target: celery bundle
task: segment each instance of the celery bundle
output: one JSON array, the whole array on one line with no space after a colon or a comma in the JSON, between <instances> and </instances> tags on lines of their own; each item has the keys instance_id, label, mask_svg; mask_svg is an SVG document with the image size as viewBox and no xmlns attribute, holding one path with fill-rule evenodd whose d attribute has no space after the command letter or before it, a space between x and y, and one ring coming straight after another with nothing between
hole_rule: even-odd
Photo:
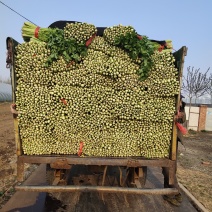
<instances>
[{"instance_id":1,"label":"celery bundle","mask_svg":"<svg viewBox=\"0 0 212 212\"><path fill-rule=\"evenodd\" d=\"M40 40L41 41L42 41L46 42L49 36L55 29L51 28L41 28L29 22L25 22L22 28L22 36L25 42L26 40L26 42L30 41L31 38L36 38Z\"/></svg>"},{"instance_id":2,"label":"celery bundle","mask_svg":"<svg viewBox=\"0 0 212 212\"><path fill-rule=\"evenodd\" d=\"M166 40L162 42L164 42L164 44L160 44L162 43L156 41L152 41L152 43L155 49L159 51L163 51L172 52L173 48L172 41L170 40Z\"/></svg>"}]
</instances>

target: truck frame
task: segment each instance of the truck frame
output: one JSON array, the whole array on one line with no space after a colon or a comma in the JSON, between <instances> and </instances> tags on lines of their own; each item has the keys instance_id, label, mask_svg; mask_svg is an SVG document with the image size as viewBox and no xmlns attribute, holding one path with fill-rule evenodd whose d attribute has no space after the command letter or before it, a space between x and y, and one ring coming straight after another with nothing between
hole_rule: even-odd
<instances>
[{"instance_id":1,"label":"truck frame","mask_svg":"<svg viewBox=\"0 0 212 212\"><path fill-rule=\"evenodd\" d=\"M174 185L176 176L177 156L177 128L174 121L174 116L173 119L173 126L171 144L171 148L169 158L157 159L149 159L141 157L86 157L80 157L76 155L24 155L22 148L22 143L19 132L19 128L17 114L13 112L17 161L17 180L21 182L24 181L24 163L33 164L47 164L47 172L52 175L50 185L46 186L25 186L21 185L16 187L17 190L32 191L60 192L83 191L81 192L89 191L114 192L122 192L138 194L173 194L178 192ZM67 185L67 179L66 177L73 165L83 165L102 169L103 175L101 186L77 186ZM142 188L144 187L147 175L147 167L167 167L169 171L169 184L173 186L173 188L160 188L152 189ZM15 93L16 89L16 79L15 54L15 48L19 43L9 36L6 40L7 56L6 65L10 70L12 86L12 99L14 104L16 101L16 97ZM123 167L127 172L127 182L135 187L119 186L105 186L105 177L107 173L107 168L111 166L119 167L120 176L123 176ZM187 53L187 47L183 46L177 51L173 53L175 60L175 65L178 70L178 77L181 87L182 76L183 72L184 58ZM180 99L180 92L176 98L176 112L178 107ZM120 183L124 180L120 177Z\"/></svg>"}]
</instances>

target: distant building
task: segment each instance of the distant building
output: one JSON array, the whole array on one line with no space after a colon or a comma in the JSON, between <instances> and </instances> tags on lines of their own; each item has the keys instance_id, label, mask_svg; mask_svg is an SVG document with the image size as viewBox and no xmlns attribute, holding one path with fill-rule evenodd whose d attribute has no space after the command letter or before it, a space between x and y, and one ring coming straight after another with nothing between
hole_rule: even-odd
<instances>
[{"instance_id":1,"label":"distant building","mask_svg":"<svg viewBox=\"0 0 212 212\"><path fill-rule=\"evenodd\" d=\"M12 101L12 86L10 84L2 83L0 81L0 102L6 102L4 101L8 102Z\"/></svg>"}]
</instances>

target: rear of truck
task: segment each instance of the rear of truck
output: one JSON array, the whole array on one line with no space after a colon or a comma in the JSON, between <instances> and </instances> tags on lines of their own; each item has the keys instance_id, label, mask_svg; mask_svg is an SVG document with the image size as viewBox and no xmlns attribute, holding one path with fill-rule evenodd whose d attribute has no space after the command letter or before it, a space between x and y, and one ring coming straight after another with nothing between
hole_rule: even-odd
<instances>
[{"instance_id":1,"label":"rear of truck","mask_svg":"<svg viewBox=\"0 0 212 212\"><path fill-rule=\"evenodd\" d=\"M121 177L125 171L126 179L121 192L143 193L148 192L152 194L176 192L176 189L147 190L143 188L147 173L147 167L169 167L169 184L174 186L177 155L177 130L174 119L179 105L180 90L184 59L187 50L184 46L173 54L165 42L149 40L146 36L132 36L133 27L116 26L108 28L97 28L93 25L84 23L62 22L63 26L60 32L66 39L66 50L59 55L62 40L58 44L59 36L53 37L49 43L40 41L38 37L26 40L23 44L19 44L11 38L7 38L7 46L9 58L8 62L11 72L13 91L13 103L15 135L17 151L17 173L19 181L23 181L24 163L47 164L47 174L52 176L50 183L54 185L59 184L74 165L85 165L91 168L99 168L104 174L103 180L107 174L107 168L112 166L119 167ZM90 187L82 187L77 189L85 190L101 190L115 192L121 189L112 187L107 189L103 186L98 188ZM140 48L142 54L133 52L135 44ZM128 185L136 185L139 189L129 188ZM57 23L50 26L58 29ZM70 191L74 191L76 188L70 186ZM36 34L39 29L35 27ZM45 186L44 190L49 190Z\"/></svg>"}]
</instances>

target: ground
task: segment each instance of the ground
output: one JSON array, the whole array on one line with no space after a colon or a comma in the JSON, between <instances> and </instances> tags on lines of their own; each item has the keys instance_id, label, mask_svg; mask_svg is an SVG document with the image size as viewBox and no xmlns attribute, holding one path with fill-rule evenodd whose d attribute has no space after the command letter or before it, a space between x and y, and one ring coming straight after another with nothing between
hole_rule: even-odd
<instances>
[{"instance_id":1,"label":"ground","mask_svg":"<svg viewBox=\"0 0 212 212\"><path fill-rule=\"evenodd\" d=\"M212 132L199 132L189 131L189 133L185 136L184 141L184 146L179 143L178 162L178 166L177 175L179 182L185 186L191 194L210 211L212 211L212 203L211 199L212 193L212 183L211 185L212 177ZM10 111L10 103L0 103L0 168L0 207L13 195L14 191L14 185L16 185L16 159L15 138L13 121L13 117ZM30 174L34 167L27 165L26 169L26 178Z\"/></svg>"},{"instance_id":2,"label":"ground","mask_svg":"<svg viewBox=\"0 0 212 212\"><path fill-rule=\"evenodd\" d=\"M212 211L212 203L211 199L212 193L212 138L212 132L201 132L189 131L189 133L184 139L184 144L185 148L179 143L178 163L178 167L177 174L179 182L184 185L191 194L210 211Z\"/></svg>"}]
</instances>

